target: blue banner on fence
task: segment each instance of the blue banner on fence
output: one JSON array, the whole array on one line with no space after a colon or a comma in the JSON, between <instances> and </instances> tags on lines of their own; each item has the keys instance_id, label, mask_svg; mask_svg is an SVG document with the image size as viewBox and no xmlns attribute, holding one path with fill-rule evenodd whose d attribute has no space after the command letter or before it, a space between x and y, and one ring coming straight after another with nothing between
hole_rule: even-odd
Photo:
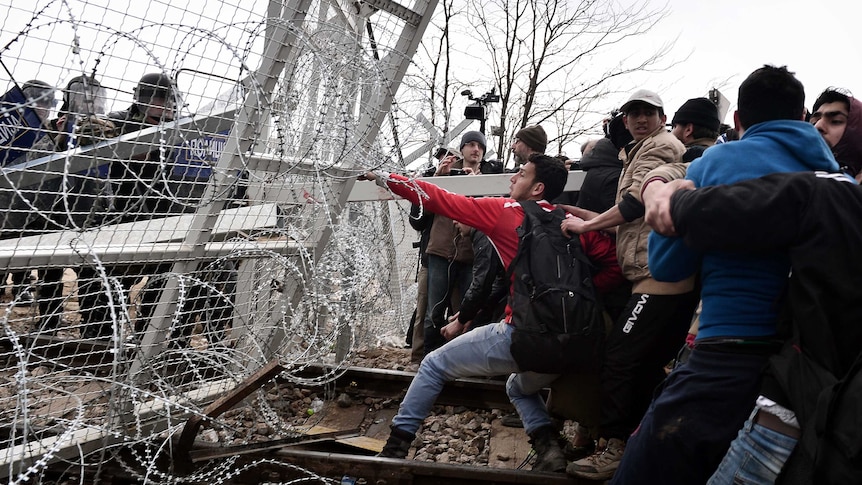
<instances>
[{"instance_id":1,"label":"blue banner on fence","mask_svg":"<svg viewBox=\"0 0 862 485\"><path fill-rule=\"evenodd\" d=\"M14 87L0 98L0 166L5 166L23 156L44 134L41 129L41 121L33 108L25 106L26 100L25 95L18 86Z\"/></svg>"},{"instance_id":2,"label":"blue banner on fence","mask_svg":"<svg viewBox=\"0 0 862 485\"><path fill-rule=\"evenodd\" d=\"M217 163L226 144L229 129L215 134L186 141L178 148L172 172L172 176L184 179L208 179L212 174L212 167Z\"/></svg>"}]
</instances>

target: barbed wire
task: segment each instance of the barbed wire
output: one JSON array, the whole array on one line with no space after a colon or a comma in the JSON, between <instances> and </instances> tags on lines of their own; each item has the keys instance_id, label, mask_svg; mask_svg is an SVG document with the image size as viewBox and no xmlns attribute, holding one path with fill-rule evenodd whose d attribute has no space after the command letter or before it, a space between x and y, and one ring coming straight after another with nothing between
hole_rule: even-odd
<instances>
[{"instance_id":1,"label":"barbed wire","mask_svg":"<svg viewBox=\"0 0 862 485\"><path fill-rule=\"evenodd\" d=\"M392 97L391 73L381 60L406 59L397 42L405 21L380 13L360 18L354 11L329 15L332 2L314 2L302 13L276 2L208 2L206 12L168 3L140 2L118 6L105 0L45 0L26 5L0 0L5 20L0 29L0 61L8 75L0 106L0 251L6 294L0 296L0 423L0 476L13 484L41 481L47 470L73 481L97 478L111 465L145 483L226 483L257 465L281 467L301 474L303 483L335 481L275 459L240 464L233 456L200 464L189 473L164 465L175 449L172 441L191 417L205 418L207 438L225 446L299 435L319 417L284 405L292 399L292 386L325 385L344 373L359 346L401 336L416 297L411 271L415 264L405 208L391 202L347 203L344 195L358 174L371 169L404 170L391 134L378 133ZM242 406L217 418L206 417L206 406L275 358L286 370ZM41 80L57 90L34 92L30 80ZM365 22L374 22L373 47L365 35Z\"/></svg>"}]
</instances>

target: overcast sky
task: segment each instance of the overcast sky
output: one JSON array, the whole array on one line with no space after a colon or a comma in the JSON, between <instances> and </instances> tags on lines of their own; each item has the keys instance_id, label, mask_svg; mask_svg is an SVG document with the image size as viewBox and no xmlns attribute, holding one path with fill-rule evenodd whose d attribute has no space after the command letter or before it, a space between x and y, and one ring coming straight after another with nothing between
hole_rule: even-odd
<instances>
[{"instance_id":1,"label":"overcast sky","mask_svg":"<svg viewBox=\"0 0 862 485\"><path fill-rule=\"evenodd\" d=\"M658 91L664 101L669 120L680 105L688 98L706 95L710 88L717 87L731 101L731 111L723 121L730 124L739 83L752 71L766 63L788 66L805 85L809 108L820 92L829 85L847 88L858 97L862 97L862 24L862 4L857 0L754 0L727 2L707 2L695 0L667 0L668 16L657 28L637 41L636 49L659 49L662 45L677 39L668 60L675 60L679 63L668 71L618 80L614 85L622 92L604 101L597 108L609 110L622 104L629 93L641 87ZM74 74L68 66L76 65L71 58L65 61L54 52L48 57L33 54L46 50L30 46L24 50L39 64L28 73L26 63L15 64L16 74L22 78L43 77L50 82L62 83ZM136 64L119 69L100 71L103 84L114 89L120 106L128 104L133 83L145 70ZM0 0L4 12L3 43L8 42L38 7L34 2L21 5L13 0ZM120 10L135 4L147 19L164 19L168 1L124 4ZM262 1L256 7L246 0L241 7L261 15L265 12ZM608 53L610 63L632 54L630 45L617 55ZM660 8L665 0L650 0L652 7ZM54 64L67 70L55 73L49 69ZM197 93L200 89L182 86L187 93ZM84 37L88 29L81 28L79 34ZM62 9L61 3L55 2L55 9ZM173 60L172 56L163 56L164 61ZM7 57L14 57L16 52L7 52ZM116 22L108 22L112 27L119 27ZM47 4L49 0L41 0L38 5ZM625 4L636 0L618 0ZM574 153L577 147L565 150ZM216 57L209 49L208 56Z\"/></svg>"},{"instance_id":2,"label":"overcast sky","mask_svg":"<svg viewBox=\"0 0 862 485\"><path fill-rule=\"evenodd\" d=\"M857 0L753 0L726 2L705 2L694 0L670 0L668 4L669 16L643 45L657 45L678 36L673 56L684 60L670 71L655 75L643 87L658 91L665 103L669 119L677 108L688 98L705 95L711 87L717 87L733 104L725 122L731 124L739 85L750 72L766 63L787 66L806 87L806 104L809 108L820 92L828 86L846 87L858 97L862 96L862 3Z\"/></svg>"}]
</instances>

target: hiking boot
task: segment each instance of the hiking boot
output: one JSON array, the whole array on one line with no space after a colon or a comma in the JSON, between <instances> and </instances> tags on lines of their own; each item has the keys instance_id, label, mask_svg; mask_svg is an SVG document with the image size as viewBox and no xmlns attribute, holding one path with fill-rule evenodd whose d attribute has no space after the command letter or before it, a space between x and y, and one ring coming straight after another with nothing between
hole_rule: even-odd
<instances>
[{"instance_id":1,"label":"hiking boot","mask_svg":"<svg viewBox=\"0 0 862 485\"><path fill-rule=\"evenodd\" d=\"M378 457L395 458L403 459L407 457L412 443L416 435L392 426L390 435L381 452L377 455Z\"/></svg>"},{"instance_id":2,"label":"hiking boot","mask_svg":"<svg viewBox=\"0 0 862 485\"><path fill-rule=\"evenodd\" d=\"M569 464L565 471L569 474L573 476L595 480L606 480L611 478L614 474L620 463L625 447L625 443L619 439L613 438L608 440L604 449L599 449L594 453L587 457Z\"/></svg>"},{"instance_id":3,"label":"hiking boot","mask_svg":"<svg viewBox=\"0 0 862 485\"><path fill-rule=\"evenodd\" d=\"M501 417L501 424L506 427L519 428L523 428L523 424L519 415L515 412Z\"/></svg>"},{"instance_id":4,"label":"hiking boot","mask_svg":"<svg viewBox=\"0 0 862 485\"><path fill-rule=\"evenodd\" d=\"M532 468L533 471L560 473L566 471L566 461L562 451L557 440L559 433L551 426L544 426L531 433L530 438L530 442L536 453L536 460Z\"/></svg>"}]
</instances>

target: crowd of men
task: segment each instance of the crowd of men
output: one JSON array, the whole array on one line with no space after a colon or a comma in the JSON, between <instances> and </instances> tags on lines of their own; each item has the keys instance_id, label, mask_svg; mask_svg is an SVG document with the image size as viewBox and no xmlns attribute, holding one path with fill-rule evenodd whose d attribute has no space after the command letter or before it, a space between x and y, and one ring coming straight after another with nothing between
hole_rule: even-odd
<instances>
[{"instance_id":1,"label":"crowd of men","mask_svg":"<svg viewBox=\"0 0 862 485\"><path fill-rule=\"evenodd\" d=\"M860 270L851 252L862 240L853 217L862 199L862 104L843 89L827 88L807 111L803 85L784 67L765 66L752 72L740 86L733 131L722 126L717 106L705 98L690 98L675 112L668 127L664 104L657 92L636 89L606 124L606 138L587 144L580 165L587 177L573 206L560 196L567 169L562 160L542 154L549 140L540 126L528 126L517 133L510 148L518 164L507 197L470 198L444 191L427 182L385 172L364 175L452 227L447 243L451 247L472 230L488 238L503 269L461 282L451 277L456 257L438 254L440 271L450 278L427 279L427 308L436 316L425 316L424 345L413 334L414 357L419 369L392 423L391 434L380 456L404 458L445 381L468 376L508 375L507 391L537 455L532 470L561 473L618 484L855 483L862 472L859 432L839 429L840 423L855 423L862 337L851 323L857 313ZM483 280L487 288L523 278L513 266L526 201L535 201L548 212L557 204L569 213L559 226L564 235L577 239L594 266L593 281L611 322L599 364L599 389L554 384L565 381L565 375L530 372L509 351L519 322L510 305L492 321L474 322L457 311L466 289ZM599 403L598 419L584 419L574 440L561 447L559 429L539 391L544 388ZM463 136L461 148L480 158L485 150L484 135L471 131ZM458 154L442 153L435 175L446 175L459 160ZM478 174L479 161L464 159L465 173ZM459 262L458 272L470 271L467 261Z\"/></svg>"}]
</instances>

